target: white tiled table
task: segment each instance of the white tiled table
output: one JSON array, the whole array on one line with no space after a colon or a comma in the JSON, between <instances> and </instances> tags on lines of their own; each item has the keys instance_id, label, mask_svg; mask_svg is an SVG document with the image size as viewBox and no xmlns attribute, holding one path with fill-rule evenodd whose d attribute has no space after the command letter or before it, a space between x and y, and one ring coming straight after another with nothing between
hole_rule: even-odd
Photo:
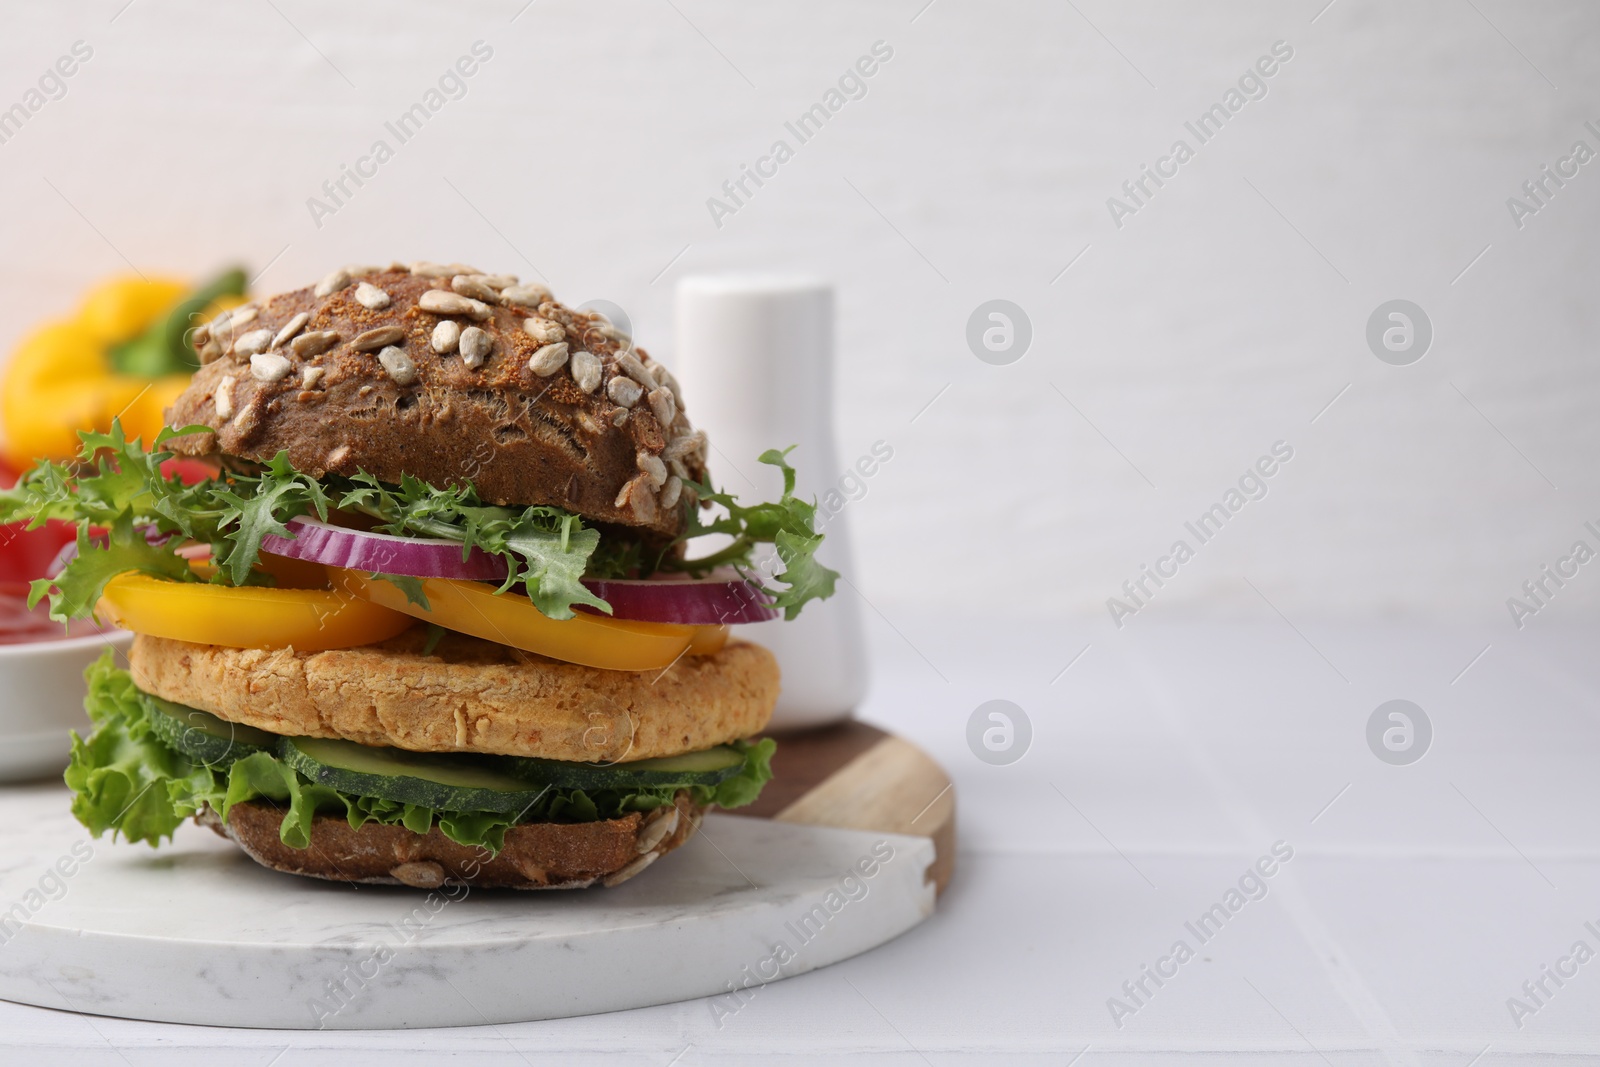
<instances>
[{"instance_id":1,"label":"white tiled table","mask_svg":"<svg viewBox=\"0 0 1600 1067\"><path fill-rule=\"evenodd\" d=\"M1600 1061L1600 958L1587 964L1518 1030L1505 1002L1580 937L1600 949L1584 920L1600 921L1600 629L1485 633L1395 625L1184 624L1139 620L1117 633L1102 625L1003 628L962 634L936 620L876 634L878 673L865 716L913 738L946 764L958 784L962 849L957 876L934 919L884 948L844 964L769 986L719 1030L705 1001L557 1022L446 1030L349 1033L262 1032L155 1025L0 1004L0 1038L8 1063L153 1064L440 1063L751 1063L757 1054L782 1063L825 1063L854 1052L896 1063L1126 1063L1470 1064ZM1372 709L1395 696L1418 702L1435 724L1432 751L1411 767L1387 766L1367 751L1363 729ZM965 749L965 720L979 703L1002 696L1029 711L1035 734L1027 756L1010 767L986 766ZM1295 857L1203 947L1183 926L1209 908L1275 840L1291 843ZM1105 1002L1182 936L1200 952L1118 1029ZM1052 685L1051 678L1087 643L1090 650Z\"/></svg>"}]
</instances>

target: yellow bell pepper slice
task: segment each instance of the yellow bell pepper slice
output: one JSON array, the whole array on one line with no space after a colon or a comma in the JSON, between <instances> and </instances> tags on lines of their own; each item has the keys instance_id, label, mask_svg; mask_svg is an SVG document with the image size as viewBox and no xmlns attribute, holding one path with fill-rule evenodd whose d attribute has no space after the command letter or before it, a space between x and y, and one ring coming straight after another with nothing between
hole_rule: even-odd
<instances>
[{"instance_id":1,"label":"yellow bell pepper slice","mask_svg":"<svg viewBox=\"0 0 1600 1067\"><path fill-rule=\"evenodd\" d=\"M726 644L730 635L730 625L702 625L694 627L695 633L688 649L688 655L703 656L712 655L720 651Z\"/></svg>"},{"instance_id":2,"label":"yellow bell pepper slice","mask_svg":"<svg viewBox=\"0 0 1600 1067\"><path fill-rule=\"evenodd\" d=\"M261 551L253 570L270 575L277 589L323 590L329 588L329 570L321 564ZM190 560L190 569L198 577L209 581L218 571L208 545L192 545L177 551Z\"/></svg>"},{"instance_id":3,"label":"yellow bell pepper slice","mask_svg":"<svg viewBox=\"0 0 1600 1067\"><path fill-rule=\"evenodd\" d=\"M119 416L130 437L141 437L148 445L164 425L164 412L185 388L196 359L186 334L217 306L239 302L244 285L243 273L233 270L192 293L184 283L171 279L116 278L90 290L74 318L45 324L26 335L0 374L0 415L5 427L4 457L14 466L27 467L34 459L64 459L77 455L80 429L106 432Z\"/></svg>"},{"instance_id":4,"label":"yellow bell pepper slice","mask_svg":"<svg viewBox=\"0 0 1600 1067\"><path fill-rule=\"evenodd\" d=\"M6 428L6 458L19 467L28 467L38 457L60 458L74 455L79 447L78 429L109 430L112 419L131 405L147 387L148 381L109 372L102 347L90 333L76 322L59 322L36 329L22 340L7 363L0 391L0 413Z\"/></svg>"},{"instance_id":5,"label":"yellow bell pepper slice","mask_svg":"<svg viewBox=\"0 0 1600 1067\"><path fill-rule=\"evenodd\" d=\"M108 581L97 609L97 615L136 633L202 644L311 652L373 644L392 638L415 624L411 617L342 591L228 586L170 581L130 572Z\"/></svg>"},{"instance_id":6,"label":"yellow bell pepper slice","mask_svg":"<svg viewBox=\"0 0 1600 1067\"><path fill-rule=\"evenodd\" d=\"M96 285L85 296L78 313L78 320L100 346L107 346L123 342L144 332L154 321L172 308L191 288L186 282L172 278L117 277Z\"/></svg>"},{"instance_id":7,"label":"yellow bell pepper slice","mask_svg":"<svg viewBox=\"0 0 1600 1067\"><path fill-rule=\"evenodd\" d=\"M516 593L497 594L492 586L477 582L447 579L419 579L429 608L411 602L397 584L356 571L329 568L335 586L388 608L452 630L555 659L603 669L626 671L656 670L667 667L687 651L699 628L693 626L620 620L580 613L567 620L553 620L543 614L527 597Z\"/></svg>"}]
</instances>

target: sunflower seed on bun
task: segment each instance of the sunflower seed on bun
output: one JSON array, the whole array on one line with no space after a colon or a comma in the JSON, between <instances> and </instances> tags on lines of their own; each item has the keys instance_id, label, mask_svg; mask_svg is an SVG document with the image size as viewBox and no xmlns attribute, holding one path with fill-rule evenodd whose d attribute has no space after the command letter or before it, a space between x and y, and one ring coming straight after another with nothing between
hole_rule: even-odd
<instances>
[{"instance_id":1,"label":"sunflower seed on bun","mask_svg":"<svg viewBox=\"0 0 1600 1067\"><path fill-rule=\"evenodd\" d=\"M398 264L362 272L336 271L319 284L260 301L250 332L233 338L196 376L169 413L169 425L207 425L214 433L174 440L173 450L191 456L216 455L265 462L284 449L295 469L311 475L365 473L396 483L403 472L441 486L470 480L487 503L555 505L594 521L641 527L669 537L682 532L682 510L662 503L662 486L641 481L637 455L655 456L695 436L672 376L661 369L663 385L653 375L658 365L599 314L566 307L541 287L524 287L506 276L422 274ZM706 473L705 448L677 451L690 480ZM251 356L273 344L270 373L251 373ZM320 368L314 387L302 387L305 368ZM488 461L465 461L482 444ZM651 390L666 398L649 404L638 401Z\"/></svg>"}]
</instances>

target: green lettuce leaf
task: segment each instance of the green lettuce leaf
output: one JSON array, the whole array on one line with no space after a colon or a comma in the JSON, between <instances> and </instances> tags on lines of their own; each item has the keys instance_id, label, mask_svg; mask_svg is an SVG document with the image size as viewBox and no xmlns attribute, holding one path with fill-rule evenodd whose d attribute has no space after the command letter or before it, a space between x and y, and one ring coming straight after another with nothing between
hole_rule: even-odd
<instances>
[{"instance_id":1,"label":"green lettuce leaf","mask_svg":"<svg viewBox=\"0 0 1600 1067\"><path fill-rule=\"evenodd\" d=\"M819 563L814 557L825 536L815 531L815 505L795 497L796 472L786 459L793 446L784 450L769 450L758 457L761 463L781 468L785 487L779 501L744 506L733 495L713 489L709 484L693 485L700 498L723 508L723 514L708 524L700 518L698 509L689 508L689 525L680 542L707 534L723 534L734 538L726 548L708 557L667 562L671 567L700 574L722 565L734 565L749 576L753 550L761 543L771 543L784 569L775 576L781 587L761 583L787 620L795 618L808 601L833 596L838 573Z\"/></svg>"},{"instance_id":2,"label":"green lettuce leaf","mask_svg":"<svg viewBox=\"0 0 1600 1067\"><path fill-rule=\"evenodd\" d=\"M534 506L521 509L484 504L470 485L437 487L408 475L396 486L387 485L364 473L348 478L329 477L340 508L358 511L380 521L375 530L381 533L439 538L461 542L464 561L474 548L502 558L509 573L500 590L505 591L520 583L541 612L553 619L571 619L575 603L610 613L610 607L581 583L601 538L599 531L585 527L579 517L556 507Z\"/></svg>"},{"instance_id":3,"label":"green lettuce leaf","mask_svg":"<svg viewBox=\"0 0 1600 1067\"><path fill-rule=\"evenodd\" d=\"M726 809L742 807L754 802L764 786L774 776L769 763L776 749L776 742L770 738L763 738L754 742L737 741L733 745L745 754L745 763L739 774L706 791L711 794L703 800Z\"/></svg>"},{"instance_id":4,"label":"green lettuce leaf","mask_svg":"<svg viewBox=\"0 0 1600 1067\"><path fill-rule=\"evenodd\" d=\"M370 823L399 824L421 834L436 826L450 840L499 852L508 828L522 822L591 822L671 804L679 787L622 790L549 789L532 808L517 814L438 810L343 792L311 781L268 752L256 752L221 768L195 761L166 746L152 730L149 715L128 672L117 667L110 649L85 672L89 690L85 704L95 728L87 739L73 733L71 762L64 778L74 793L72 812L96 838L107 832L156 846L189 817L209 807L226 819L234 804L263 799L284 812L279 837L293 849L309 846L313 817L319 813L344 815L352 829ZM741 773L717 786L688 786L695 802L731 808L751 803L771 776L770 759L776 743L767 739L736 743L747 759Z\"/></svg>"},{"instance_id":5,"label":"green lettuce leaf","mask_svg":"<svg viewBox=\"0 0 1600 1067\"><path fill-rule=\"evenodd\" d=\"M700 573L730 564L756 580L752 559L758 546L772 544L781 567L776 586L762 583L787 618L794 618L808 601L832 595L837 574L814 559L824 537L815 530L815 505L794 497L795 472L786 459L789 450L764 452L759 461L781 469L785 488L779 501L742 506L732 494L690 483L701 499L721 508L709 523L685 500L686 534L670 544L646 549L637 532L608 528L604 534L563 509L549 506L505 507L484 503L471 485L433 486L408 475L392 486L363 473L319 481L295 471L282 451L255 473L227 472L190 486L161 473L162 464L174 455L160 446L176 437L207 431L205 426L163 430L148 451L116 422L109 433L83 433L80 457L71 463L40 463L0 497L0 523L60 519L79 524L79 552L56 578L35 583L33 601L49 597L52 618L62 622L91 615L108 579L129 570L178 581L200 581L176 551L185 540L209 544L218 566L212 582L244 586L271 581L254 568L267 535L287 536L289 519L313 514L325 520L332 506L376 518L378 533L448 539L462 545L463 560L476 548L505 560L508 574L501 592L518 587L551 619L571 619L578 604L610 614L610 607L582 584L585 577L647 576L657 568ZM681 559L674 546L707 533L731 537L727 548L700 559Z\"/></svg>"},{"instance_id":6,"label":"green lettuce leaf","mask_svg":"<svg viewBox=\"0 0 1600 1067\"><path fill-rule=\"evenodd\" d=\"M581 584L589 559L600 541L599 531L583 528L577 517L552 508L528 508L503 535L505 548L524 561L519 578L526 582L528 595L545 615L555 620L572 617L572 604L581 603L611 614L610 606Z\"/></svg>"},{"instance_id":7,"label":"green lettuce leaf","mask_svg":"<svg viewBox=\"0 0 1600 1067\"><path fill-rule=\"evenodd\" d=\"M52 518L78 522L78 553L55 579L41 579L33 584L30 603L49 597L52 618L62 622L91 615L108 579L129 570L177 581L200 581L176 550L185 539L207 543L220 564L217 580L256 585L262 578L252 572L267 533L284 533L287 519L312 512L325 519L328 502L318 481L294 471L281 451L258 476L233 473L191 485L161 473L161 465L174 454L159 447L172 438L207 430L204 426L162 430L150 452L136 439L128 440L118 421L108 433L81 433L81 456L73 463L39 463L11 489L0 493L0 522L28 521L31 529Z\"/></svg>"},{"instance_id":8,"label":"green lettuce leaf","mask_svg":"<svg viewBox=\"0 0 1600 1067\"><path fill-rule=\"evenodd\" d=\"M413 576L392 574L380 572L372 572L367 576L374 579L382 580L394 585L404 593L409 603L417 606L426 611L432 610L423 586L423 579ZM434 624L430 624L430 645L424 654L430 654L439 639L433 633L436 629L441 636L444 630Z\"/></svg>"},{"instance_id":9,"label":"green lettuce leaf","mask_svg":"<svg viewBox=\"0 0 1600 1067\"><path fill-rule=\"evenodd\" d=\"M108 830L132 841L146 841L153 845L171 834L193 810L181 810L175 805L167 784L188 778L195 770L190 761L165 746L151 732L129 673L117 668L109 650L85 671L88 690L85 706L95 727L88 739L72 734L71 757L64 781L74 792L71 813L97 838Z\"/></svg>"},{"instance_id":10,"label":"green lettuce leaf","mask_svg":"<svg viewBox=\"0 0 1600 1067\"><path fill-rule=\"evenodd\" d=\"M295 471L288 461L287 452L279 451L259 478L239 478L239 485L248 491L242 495L225 488L215 489L215 499L226 506L220 525L233 528L225 535L227 552L217 556L221 567L226 569L234 584L241 585L258 559L263 541L268 535L291 536L285 520L314 511L319 519L327 518L328 501L321 485L314 479Z\"/></svg>"},{"instance_id":11,"label":"green lettuce leaf","mask_svg":"<svg viewBox=\"0 0 1600 1067\"><path fill-rule=\"evenodd\" d=\"M128 571L137 571L179 581L193 580L193 575L188 563L169 548L151 545L144 535L133 528L130 514L124 511L114 522L105 543L98 545L91 540L87 523L77 529L77 554L54 579L36 579L31 583L28 604L30 608L48 595L51 618L60 621L87 616L92 613L110 579Z\"/></svg>"}]
</instances>

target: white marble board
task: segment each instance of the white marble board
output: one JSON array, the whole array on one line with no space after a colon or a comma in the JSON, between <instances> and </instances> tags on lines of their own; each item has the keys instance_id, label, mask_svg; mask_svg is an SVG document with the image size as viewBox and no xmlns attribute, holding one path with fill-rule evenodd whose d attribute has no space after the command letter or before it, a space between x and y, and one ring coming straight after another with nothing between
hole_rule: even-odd
<instances>
[{"instance_id":1,"label":"white marble board","mask_svg":"<svg viewBox=\"0 0 1600 1067\"><path fill-rule=\"evenodd\" d=\"M0 824L7 827L7 847L0 856L0 999L82 1012L168 1022L275 1028L406 1028L526 1021L602 1012L721 994L713 1009L736 1014L745 998L732 990L799 974L851 957L892 939L930 916L952 860L954 804L948 789L931 804L883 769L886 759L943 779L936 765L892 735L854 725L837 761L807 758L827 773L795 776L812 780L756 817L713 812L698 834L643 875L615 888L565 892L445 889L434 891L321 882L268 871L207 829L187 823L162 849L92 838L69 814L70 794L57 783L0 790ZM919 814L888 817L861 795L863 781L885 781ZM821 825L835 808L887 829Z\"/></svg>"}]
</instances>

